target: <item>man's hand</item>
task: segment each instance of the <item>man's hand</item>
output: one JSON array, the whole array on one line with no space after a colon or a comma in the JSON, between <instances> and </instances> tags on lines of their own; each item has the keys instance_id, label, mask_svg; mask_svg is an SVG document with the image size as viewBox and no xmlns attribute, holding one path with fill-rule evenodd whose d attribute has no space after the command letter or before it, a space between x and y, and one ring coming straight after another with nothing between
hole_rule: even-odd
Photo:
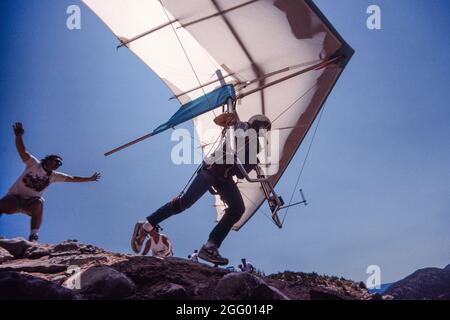
<instances>
[{"instance_id":1,"label":"man's hand","mask_svg":"<svg viewBox=\"0 0 450 320\"><path fill-rule=\"evenodd\" d=\"M24 144L23 141L22 137L24 133L24 130L21 122L16 122L13 126L13 131L14 129L16 147L19 154L23 162L25 163L29 160L31 156L26 149Z\"/></svg>"},{"instance_id":2,"label":"man's hand","mask_svg":"<svg viewBox=\"0 0 450 320\"><path fill-rule=\"evenodd\" d=\"M90 177L90 181L95 182L100 180L101 176L101 174L97 172L96 172Z\"/></svg>"},{"instance_id":3,"label":"man's hand","mask_svg":"<svg viewBox=\"0 0 450 320\"><path fill-rule=\"evenodd\" d=\"M20 137L24 134L24 130L21 122L16 122L13 126L14 133L16 137Z\"/></svg>"},{"instance_id":4,"label":"man's hand","mask_svg":"<svg viewBox=\"0 0 450 320\"><path fill-rule=\"evenodd\" d=\"M97 172L95 172L92 176L88 177L82 177L74 176L68 177L65 181L65 182L78 183L82 183L99 181L100 177L101 179L101 174Z\"/></svg>"}]
</instances>

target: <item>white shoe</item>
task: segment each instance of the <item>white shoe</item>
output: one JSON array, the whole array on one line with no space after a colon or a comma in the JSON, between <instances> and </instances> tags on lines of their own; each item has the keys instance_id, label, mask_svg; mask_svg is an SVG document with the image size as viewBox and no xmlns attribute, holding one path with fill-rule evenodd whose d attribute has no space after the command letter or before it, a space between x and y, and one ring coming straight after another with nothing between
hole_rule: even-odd
<instances>
[{"instance_id":1,"label":"white shoe","mask_svg":"<svg viewBox=\"0 0 450 320\"><path fill-rule=\"evenodd\" d=\"M132 250L136 253L138 253L141 251L143 244L145 240L149 235L149 234L143 227L146 222L144 221L140 221L135 224L135 226L131 240L131 246Z\"/></svg>"}]
</instances>

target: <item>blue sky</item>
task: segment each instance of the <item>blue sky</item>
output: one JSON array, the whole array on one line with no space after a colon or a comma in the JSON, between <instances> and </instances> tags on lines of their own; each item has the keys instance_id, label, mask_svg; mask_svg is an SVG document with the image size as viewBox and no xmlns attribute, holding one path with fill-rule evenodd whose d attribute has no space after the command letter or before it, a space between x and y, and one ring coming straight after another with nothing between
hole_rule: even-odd
<instances>
[{"instance_id":1,"label":"blue sky","mask_svg":"<svg viewBox=\"0 0 450 320\"><path fill-rule=\"evenodd\" d=\"M449 1L443 0L372 0L317 0L316 4L355 50L356 54L327 102L321 123L300 183L309 201L309 206L291 209L282 230L276 229L264 215L258 214L238 233L233 232L224 243L221 250L236 266L244 256L267 273L288 270L323 273L365 281L367 265L381 266L383 282L395 281L417 269L428 266L442 267L450 263L450 106L448 53L450 49ZM45 216L41 236L42 242L57 242L67 239L79 239L114 251L129 252L129 236L136 220L142 218L179 193L196 166L175 166L169 159L173 145L168 132L110 158L103 157L103 153L124 140L146 133L167 120L179 106L174 102L167 102L170 94L160 80L128 50L115 50L116 40L107 28L85 7L76 0L0 1L0 34L2 41L0 60L0 192L4 195L23 169L15 149L11 126L16 121L23 121L26 130L25 143L29 150L40 158L50 153L59 153L65 158L63 172L87 176L98 170L104 175L100 183L53 185L46 193ZM184 257L204 242L214 224L213 198L207 195L193 207L164 223L165 231L173 240L176 256ZM289 198L311 137L311 134L276 189L285 197ZM27 217L17 215L0 218L0 234L8 237L28 235L29 223ZM66 7L76 3L82 7L82 30L69 31L66 27ZM366 27L366 8L373 3L382 8L382 31L369 31Z\"/></svg>"}]
</instances>

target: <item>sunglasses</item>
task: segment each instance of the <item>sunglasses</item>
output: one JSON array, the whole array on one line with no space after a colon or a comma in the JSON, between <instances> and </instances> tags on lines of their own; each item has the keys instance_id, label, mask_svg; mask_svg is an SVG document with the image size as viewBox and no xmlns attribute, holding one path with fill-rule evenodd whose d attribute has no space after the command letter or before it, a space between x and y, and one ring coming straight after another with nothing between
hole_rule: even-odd
<instances>
[{"instance_id":1,"label":"sunglasses","mask_svg":"<svg viewBox=\"0 0 450 320\"><path fill-rule=\"evenodd\" d=\"M55 159L55 161L54 159L55 163L58 167L62 166L62 161L59 159Z\"/></svg>"}]
</instances>

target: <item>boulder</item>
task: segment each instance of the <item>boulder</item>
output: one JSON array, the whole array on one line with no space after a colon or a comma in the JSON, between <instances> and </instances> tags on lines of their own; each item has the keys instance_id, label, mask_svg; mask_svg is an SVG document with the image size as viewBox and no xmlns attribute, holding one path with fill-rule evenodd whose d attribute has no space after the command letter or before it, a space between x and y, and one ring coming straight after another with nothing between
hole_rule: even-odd
<instances>
[{"instance_id":1,"label":"boulder","mask_svg":"<svg viewBox=\"0 0 450 320\"><path fill-rule=\"evenodd\" d=\"M135 292L136 288L135 284L126 276L122 273L110 267L104 266L100 266L96 267L93 267L78 273L70 277L63 285L66 288L79 290L83 295L92 299L122 299L131 295Z\"/></svg>"},{"instance_id":2,"label":"boulder","mask_svg":"<svg viewBox=\"0 0 450 320\"><path fill-rule=\"evenodd\" d=\"M78 242L70 241L65 241L55 246L52 251L53 253L62 252L70 252L79 250L79 244Z\"/></svg>"},{"instance_id":3,"label":"boulder","mask_svg":"<svg viewBox=\"0 0 450 320\"><path fill-rule=\"evenodd\" d=\"M84 244L80 243L76 240L67 240L57 245L52 248L51 256L60 256L78 254L102 254L106 252L102 249L89 244Z\"/></svg>"},{"instance_id":4,"label":"boulder","mask_svg":"<svg viewBox=\"0 0 450 320\"><path fill-rule=\"evenodd\" d=\"M62 256L52 257L51 260L52 262L67 265L72 265L83 266L83 265L95 262L96 263L103 263L107 262L108 258L104 255L92 255L78 254L74 254L72 255Z\"/></svg>"},{"instance_id":5,"label":"boulder","mask_svg":"<svg viewBox=\"0 0 450 320\"><path fill-rule=\"evenodd\" d=\"M214 291L215 297L220 300L289 300L289 298L277 289L268 285L261 279L249 273L230 273L222 277L222 278L218 283Z\"/></svg>"},{"instance_id":6,"label":"boulder","mask_svg":"<svg viewBox=\"0 0 450 320\"><path fill-rule=\"evenodd\" d=\"M310 299L313 300L353 300L355 299L338 291L323 287L317 287L310 290Z\"/></svg>"},{"instance_id":7,"label":"boulder","mask_svg":"<svg viewBox=\"0 0 450 320\"><path fill-rule=\"evenodd\" d=\"M153 296L152 298L156 300L186 300L190 299L189 295L184 287L178 284L171 283L162 287L155 291Z\"/></svg>"},{"instance_id":8,"label":"boulder","mask_svg":"<svg viewBox=\"0 0 450 320\"><path fill-rule=\"evenodd\" d=\"M68 266L58 264L54 264L48 261L32 260L22 260L18 261L13 261L6 263L0 265L0 271L14 271L19 272L19 271L31 273L35 273L52 274L62 272L66 270Z\"/></svg>"},{"instance_id":9,"label":"boulder","mask_svg":"<svg viewBox=\"0 0 450 320\"><path fill-rule=\"evenodd\" d=\"M405 278L395 283L386 290L385 294L393 296L397 300L444 300L450 299L450 271L447 267L443 269L435 268L426 268L418 270Z\"/></svg>"},{"instance_id":10,"label":"boulder","mask_svg":"<svg viewBox=\"0 0 450 320\"><path fill-rule=\"evenodd\" d=\"M39 259L45 256L49 256L50 255L52 250L52 246L48 245L39 244L34 246L30 247L24 252L23 257L23 258L32 259Z\"/></svg>"},{"instance_id":11,"label":"boulder","mask_svg":"<svg viewBox=\"0 0 450 320\"><path fill-rule=\"evenodd\" d=\"M46 280L29 275L11 271L2 271L0 274L0 300L78 300L82 299L82 296L71 290L62 287L56 284Z\"/></svg>"},{"instance_id":12,"label":"boulder","mask_svg":"<svg viewBox=\"0 0 450 320\"><path fill-rule=\"evenodd\" d=\"M0 247L0 264L14 259L14 256L9 253L10 252L5 249Z\"/></svg>"},{"instance_id":13,"label":"boulder","mask_svg":"<svg viewBox=\"0 0 450 320\"><path fill-rule=\"evenodd\" d=\"M19 237L20 238L8 239L0 239L0 247L4 248L5 249L17 259L18 259L22 258L26 250L31 247L35 245L34 243L28 241L23 238Z\"/></svg>"}]
</instances>

